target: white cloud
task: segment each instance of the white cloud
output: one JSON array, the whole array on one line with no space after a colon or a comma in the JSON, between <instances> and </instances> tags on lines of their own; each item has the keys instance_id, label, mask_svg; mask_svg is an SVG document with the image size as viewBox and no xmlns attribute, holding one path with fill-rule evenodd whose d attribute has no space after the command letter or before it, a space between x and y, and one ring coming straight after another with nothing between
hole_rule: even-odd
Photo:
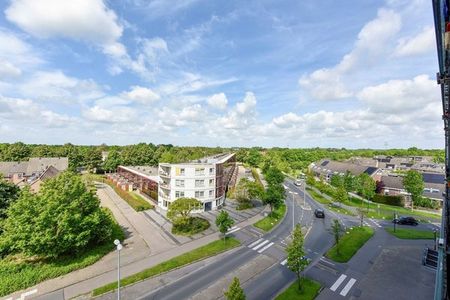
<instances>
[{"instance_id":1,"label":"white cloud","mask_svg":"<svg viewBox=\"0 0 450 300\"><path fill-rule=\"evenodd\" d=\"M207 102L211 107L222 110L226 109L228 102L226 95L223 93L217 93L219 94L215 94L208 98Z\"/></svg>"},{"instance_id":2,"label":"white cloud","mask_svg":"<svg viewBox=\"0 0 450 300\"><path fill-rule=\"evenodd\" d=\"M22 73L22 71L11 63L7 61L4 61L0 60L0 79L12 77L16 77L21 75Z\"/></svg>"},{"instance_id":3,"label":"white cloud","mask_svg":"<svg viewBox=\"0 0 450 300\"><path fill-rule=\"evenodd\" d=\"M156 93L150 89L144 87L138 86L132 86L130 91L128 92L122 92L121 96L132 101L137 102L143 104L149 104L154 102L160 99L160 96Z\"/></svg>"},{"instance_id":4,"label":"white cloud","mask_svg":"<svg viewBox=\"0 0 450 300\"><path fill-rule=\"evenodd\" d=\"M256 98L253 92L246 92L246 94L242 102L237 103L236 106L236 111L240 114L244 114L249 113L254 107L255 109L256 103L257 103Z\"/></svg>"},{"instance_id":5,"label":"white cloud","mask_svg":"<svg viewBox=\"0 0 450 300\"><path fill-rule=\"evenodd\" d=\"M233 129L237 130L239 129L244 131L248 130L250 126L254 124L256 120L256 113L255 109L257 103L256 98L253 92L247 92L242 102L238 102L232 109L230 109L226 115L218 119L218 124L217 128Z\"/></svg>"},{"instance_id":6,"label":"white cloud","mask_svg":"<svg viewBox=\"0 0 450 300\"><path fill-rule=\"evenodd\" d=\"M409 56L422 54L426 53L435 48L435 33L433 27L428 26L428 27L423 28L423 30L415 36L407 38L400 39L396 48L394 55L397 56Z\"/></svg>"},{"instance_id":7,"label":"white cloud","mask_svg":"<svg viewBox=\"0 0 450 300\"><path fill-rule=\"evenodd\" d=\"M107 123L123 123L130 122L137 119L137 111L133 108L122 106L112 106L107 108L99 106L100 105L95 105L95 106L82 110L82 116L91 121Z\"/></svg>"}]
</instances>

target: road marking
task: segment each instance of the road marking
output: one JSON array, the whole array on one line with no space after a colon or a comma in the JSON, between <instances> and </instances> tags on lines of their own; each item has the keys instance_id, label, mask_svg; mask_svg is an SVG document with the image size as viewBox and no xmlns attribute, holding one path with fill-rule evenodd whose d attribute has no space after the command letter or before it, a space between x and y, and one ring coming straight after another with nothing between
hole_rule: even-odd
<instances>
[{"instance_id":1,"label":"road marking","mask_svg":"<svg viewBox=\"0 0 450 300\"><path fill-rule=\"evenodd\" d=\"M342 283L346 278L347 276L343 274L336 280L336 281L330 289L330 290L335 291L336 291L336 290Z\"/></svg>"},{"instance_id":2,"label":"road marking","mask_svg":"<svg viewBox=\"0 0 450 300\"><path fill-rule=\"evenodd\" d=\"M286 258L285 260L283 260L280 264L284 266L285 264L286 266L287 260Z\"/></svg>"},{"instance_id":3,"label":"road marking","mask_svg":"<svg viewBox=\"0 0 450 300\"><path fill-rule=\"evenodd\" d=\"M229 234L235 232L241 229L242 228L237 227L235 228L230 228L230 230L226 233Z\"/></svg>"},{"instance_id":4,"label":"road marking","mask_svg":"<svg viewBox=\"0 0 450 300\"><path fill-rule=\"evenodd\" d=\"M266 240L256 246L251 249L254 250L255 250L255 251L263 246L268 243L269 243L269 240Z\"/></svg>"},{"instance_id":5,"label":"road marking","mask_svg":"<svg viewBox=\"0 0 450 300\"><path fill-rule=\"evenodd\" d=\"M362 222L367 226L371 227L373 226L366 221Z\"/></svg>"},{"instance_id":6,"label":"road marking","mask_svg":"<svg viewBox=\"0 0 450 300\"><path fill-rule=\"evenodd\" d=\"M376 221L372 219L368 219L371 221L378 227L381 228L382 226Z\"/></svg>"},{"instance_id":7,"label":"road marking","mask_svg":"<svg viewBox=\"0 0 450 300\"><path fill-rule=\"evenodd\" d=\"M356 279L352 278L351 278L340 293L340 295L344 296L348 295L347 294L350 290L356 281Z\"/></svg>"},{"instance_id":8,"label":"road marking","mask_svg":"<svg viewBox=\"0 0 450 300\"><path fill-rule=\"evenodd\" d=\"M261 237L260 239L250 244L248 247L251 248L263 240Z\"/></svg>"},{"instance_id":9,"label":"road marking","mask_svg":"<svg viewBox=\"0 0 450 300\"><path fill-rule=\"evenodd\" d=\"M289 189L287 186L283 184L283 186L285 189Z\"/></svg>"},{"instance_id":10,"label":"road marking","mask_svg":"<svg viewBox=\"0 0 450 300\"><path fill-rule=\"evenodd\" d=\"M26 297L31 295L37 293L38 290L36 289L32 290L31 290L21 294L20 298L17 298L17 300L25 300ZM6 299L4 300L13 300L13 298L11 297Z\"/></svg>"},{"instance_id":11,"label":"road marking","mask_svg":"<svg viewBox=\"0 0 450 300\"><path fill-rule=\"evenodd\" d=\"M335 266L335 264L331 262L330 262L323 257L322 258L321 256L320 261L326 263L330 265Z\"/></svg>"},{"instance_id":12,"label":"road marking","mask_svg":"<svg viewBox=\"0 0 450 300\"><path fill-rule=\"evenodd\" d=\"M261 253L266 250L274 244L274 242L271 242L271 243L267 245L258 251L258 253Z\"/></svg>"}]
</instances>

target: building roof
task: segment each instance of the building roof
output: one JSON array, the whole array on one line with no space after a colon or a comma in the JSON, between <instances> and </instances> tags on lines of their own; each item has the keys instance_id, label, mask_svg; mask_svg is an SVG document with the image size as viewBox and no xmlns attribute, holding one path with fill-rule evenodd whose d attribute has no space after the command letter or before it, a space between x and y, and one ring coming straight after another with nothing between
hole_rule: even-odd
<instances>
[{"instance_id":1,"label":"building roof","mask_svg":"<svg viewBox=\"0 0 450 300\"><path fill-rule=\"evenodd\" d=\"M397 189L402 190L404 189L403 182L403 177L399 176L381 176L381 181L383 182L384 186L384 188L391 189Z\"/></svg>"},{"instance_id":2,"label":"building roof","mask_svg":"<svg viewBox=\"0 0 450 300\"><path fill-rule=\"evenodd\" d=\"M121 168L126 170L130 172L148 179L157 182L161 181L158 175L158 169L157 167L149 166L123 166L121 165L117 168Z\"/></svg>"},{"instance_id":3,"label":"building roof","mask_svg":"<svg viewBox=\"0 0 450 300\"><path fill-rule=\"evenodd\" d=\"M425 183L440 184L444 184L445 182L445 176L444 174L434 173L422 173L422 176Z\"/></svg>"},{"instance_id":4,"label":"building roof","mask_svg":"<svg viewBox=\"0 0 450 300\"><path fill-rule=\"evenodd\" d=\"M0 162L0 173L4 175L2 176L8 177L12 175L13 174L22 173L26 173L28 162Z\"/></svg>"},{"instance_id":5,"label":"building roof","mask_svg":"<svg viewBox=\"0 0 450 300\"><path fill-rule=\"evenodd\" d=\"M27 175L37 174L42 172L46 170L49 166L54 166L57 170L62 171L66 170L68 167L68 158L66 157L38 157L36 158L30 158L28 162L26 174Z\"/></svg>"},{"instance_id":6,"label":"building roof","mask_svg":"<svg viewBox=\"0 0 450 300\"><path fill-rule=\"evenodd\" d=\"M369 167L345 162L341 162L324 159L316 164L312 167L321 173L334 174L344 174L348 171L354 175L359 175L363 173L368 173L366 174L372 175L379 169L375 167Z\"/></svg>"},{"instance_id":7,"label":"building roof","mask_svg":"<svg viewBox=\"0 0 450 300\"><path fill-rule=\"evenodd\" d=\"M189 163L200 163L207 164L222 163L226 161L236 154L232 153L223 153L217 155L206 157L199 159L190 161Z\"/></svg>"}]
</instances>

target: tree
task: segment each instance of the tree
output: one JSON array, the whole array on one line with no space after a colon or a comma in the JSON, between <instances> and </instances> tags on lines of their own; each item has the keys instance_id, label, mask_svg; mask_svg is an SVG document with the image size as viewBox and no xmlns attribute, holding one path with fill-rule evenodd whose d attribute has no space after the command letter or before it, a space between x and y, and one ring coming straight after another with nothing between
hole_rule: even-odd
<instances>
[{"instance_id":1,"label":"tree","mask_svg":"<svg viewBox=\"0 0 450 300\"><path fill-rule=\"evenodd\" d=\"M260 152L257 149L253 148L247 153L247 154L245 158L246 162L251 166L253 167L257 167L262 160L262 156Z\"/></svg>"},{"instance_id":2,"label":"tree","mask_svg":"<svg viewBox=\"0 0 450 300\"><path fill-rule=\"evenodd\" d=\"M167 213L167 217L176 223L181 223L188 222L191 212L194 210L200 209L202 207L202 203L198 200L194 198L179 198L171 203Z\"/></svg>"},{"instance_id":3,"label":"tree","mask_svg":"<svg viewBox=\"0 0 450 300\"><path fill-rule=\"evenodd\" d=\"M287 255L287 261L286 266L292 271L296 273L298 280L298 289L301 290L301 272L305 269L308 264L308 261L305 256L304 244L304 240L300 224L296 224L296 225L292 233L292 238L291 242L287 245L286 249Z\"/></svg>"},{"instance_id":4,"label":"tree","mask_svg":"<svg viewBox=\"0 0 450 300\"><path fill-rule=\"evenodd\" d=\"M16 201L19 196L19 189L17 186L2 179L1 180L2 176L0 173L0 220L5 219L6 217L6 213L8 208L12 203Z\"/></svg>"},{"instance_id":5,"label":"tree","mask_svg":"<svg viewBox=\"0 0 450 300\"><path fill-rule=\"evenodd\" d=\"M422 175L417 171L413 170L408 170L410 171L407 171L406 175L403 179L403 184L407 192L411 194L413 202L414 203L420 201L420 199L422 195L424 187L425 187Z\"/></svg>"},{"instance_id":6,"label":"tree","mask_svg":"<svg viewBox=\"0 0 450 300\"><path fill-rule=\"evenodd\" d=\"M344 178L342 176L338 175L334 175L331 177L330 184L333 186L337 188L342 187L344 187Z\"/></svg>"},{"instance_id":7,"label":"tree","mask_svg":"<svg viewBox=\"0 0 450 300\"><path fill-rule=\"evenodd\" d=\"M26 255L35 255L43 257L55 257L65 254L74 254L83 251L90 245L112 240L113 230L113 221L110 214L100 207L100 201L95 195L87 189L80 176L67 171L44 182L38 194L32 194L27 187L22 190L18 199L8 208L8 216L3 225L4 231L0 240L0 252L22 253Z\"/></svg>"},{"instance_id":8,"label":"tree","mask_svg":"<svg viewBox=\"0 0 450 300\"><path fill-rule=\"evenodd\" d=\"M265 205L269 205L271 209L271 213L273 213L273 209L278 207L283 203L284 195L284 188L280 185L276 185L270 184L272 185L269 185L265 192L262 200Z\"/></svg>"},{"instance_id":9,"label":"tree","mask_svg":"<svg viewBox=\"0 0 450 300\"><path fill-rule=\"evenodd\" d=\"M100 150L96 148L89 147L84 153L83 157L84 165L89 172L96 172L100 167L102 163L102 154Z\"/></svg>"},{"instance_id":10,"label":"tree","mask_svg":"<svg viewBox=\"0 0 450 300\"><path fill-rule=\"evenodd\" d=\"M366 213L365 212L362 208L356 208L357 214L359 216L360 220L360 224L361 228L363 226L364 218Z\"/></svg>"},{"instance_id":11,"label":"tree","mask_svg":"<svg viewBox=\"0 0 450 300\"><path fill-rule=\"evenodd\" d=\"M372 177L370 177L367 173L363 173L358 176L357 181L357 191L365 198L369 200L372 199L375 194L376 184Z\"/></svg>"},{"instance_id":12,"label":"tree","mask_svg":"<svg viewBox=\"0 0 450 300\"><path fill-rule=\"evenodd\" d=\"M336 247L336 251L339 256L340 254L339 249L339 245L340 237L342 233L343 230L341 225L337 219L334 219L333 222L331 229L335 240Z\"/></svg>"},{"instance_id":13,"label":"tree","mask_svg":"<svg viewBox=\"0 0 450 300\"><path fill-rule=\"evenodd\" d=\"M216 225L221 233L223 234L224 240L225 241L226 232L229 230L234 223L234 221L229 215L227 211L222 210L217 216L215 221Z\"/></svg>"},{"instance_id":14,"label":"tree","mask_svg":"<svg viewBox=\"0 0 450 300\"><path fill-rule=\"evenodd\" d=\"M229 300L245 300L246 298L244 291L240 285L240 282L238 278L236 277L234 277L232 282L228 289L229 290L224 293L226 299Z\"/></svg>"},{"instance_id":15,"label":"tree","mask_svg":"<svg viewBox=\"0 0 450 300\"><path fill-rule=\"evenodd\" d=\"M265 180L266 180L268 184L279 184L283 183L284 179L284 175L283 174L279 169L274 167L270 167L266 172L264 175L265 175Z\"/></svg>"},{"instance_id":16,"label":"tree","mask_svg":"<svg viewBox=\"0 0 450 300\"><path fill-rule=\"evenodd\" d=\"M343 177L344 182L344 186L347 192L349 192L354 191L355 187L355 178L348 170Z\"/></svg>"},{"instance_id":17,"label":"tree","mask_svg":"<svg viewBox=\"0 0 450 300\"><path fill-rule=\"evenodd\" d=\"M341 187L338 187L334 194L335 194L334 197L337 202L341 204L346 201L348 200L348 195L346 190L344 186L339 186Z\"/></svg>"},{"instance_id":18,"label":"tree","mask_svg":"<svg viewBox=\"0 0 450 300\"><path fill-rule=\"evenodd\" d=\"M109 151L108 155L103 164L103 169L106 171L112 172L116 171L118 165L119 165L122 163L120 153L116 150L112 150L110 151Z\"/></svg>"}]
</instances>

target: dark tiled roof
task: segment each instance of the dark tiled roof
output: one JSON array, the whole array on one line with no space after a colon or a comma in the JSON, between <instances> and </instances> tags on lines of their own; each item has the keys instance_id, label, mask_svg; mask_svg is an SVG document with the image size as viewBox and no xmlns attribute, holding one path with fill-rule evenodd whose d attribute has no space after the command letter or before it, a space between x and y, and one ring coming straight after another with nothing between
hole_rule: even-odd
<instances>
[{"instance_id":1,"label":"dark tiled roof","mask_svg":"<svg viewBox=\"0 0 450 300\"><path fill-rule=\"evenodd\" d=\"M445 182L445 178L444 174L428 173L422 173L422 176L425 183L431 183L442 184Z\"/></svg>"},{"instance_id":2,"label":"dark tiled roof","mask_svg":"<svg viewBox=\"0 0 450 300\"><path fill-rule=\"evenodd\" d=\"M395 189L399 189L400 190L404 188L403 185L403 177L399 176L381 176L381 180L384 184L385 188L389 189L390 188Z\"/></svg>"}]
</instances>

